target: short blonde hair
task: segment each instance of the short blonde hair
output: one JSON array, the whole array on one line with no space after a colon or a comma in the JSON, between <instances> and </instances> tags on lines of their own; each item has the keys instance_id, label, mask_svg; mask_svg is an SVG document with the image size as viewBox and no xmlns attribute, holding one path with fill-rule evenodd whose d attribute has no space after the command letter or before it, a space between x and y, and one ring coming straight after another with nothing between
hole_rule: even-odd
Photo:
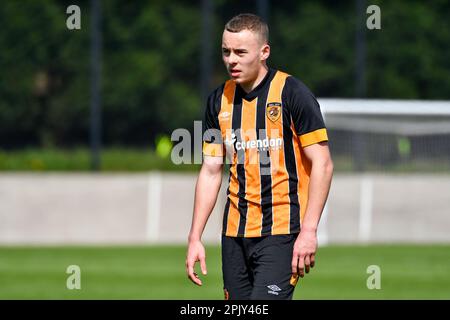
<instances>
[{"instance_id":1,"label":"short blonde hair","mask_svg":"<svg viewBox=\"0 0 450 320\"><path fill-rule=\"evenodd\" d=\"M263 43L267 43L268 45L269 39L269 32L267 23L258 16L253 14L246 13L235 16L227 22L224 29L230 32L235 33L245 30L249 30L259 35L259 36Z\"/></svg>"}]
</instances>

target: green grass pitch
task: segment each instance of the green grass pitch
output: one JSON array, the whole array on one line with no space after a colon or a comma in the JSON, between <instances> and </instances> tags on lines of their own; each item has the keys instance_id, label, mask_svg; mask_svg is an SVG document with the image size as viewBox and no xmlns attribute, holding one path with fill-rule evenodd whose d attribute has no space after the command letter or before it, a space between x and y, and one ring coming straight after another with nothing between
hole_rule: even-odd
<instances>
[{"instance_id":1,"label":"green grass pitch","mask_svg":"<svg viewBox=\"0 0 450 320\"><path fill-rule=\"evenodd\" d=\"M221 272L220 247L207 245L207 256L208 276L201 276L205 284L201 287L194 286L187 278L184 270L185 246L70 247L12 247L0 247L0 299L219 299L223 299ZM300 280L295 292L294 299L450 299L450 245L372 245L368 246L328 246L319 248L316 267L304 278ZM78 265L81 270L81 290L68 290L65 283L70 275L65 271L69 265ZM381 270L381 289L369 290L366 285L369 275L366 268L371 265L378 265Z\"/></svg>"}]
</instances>

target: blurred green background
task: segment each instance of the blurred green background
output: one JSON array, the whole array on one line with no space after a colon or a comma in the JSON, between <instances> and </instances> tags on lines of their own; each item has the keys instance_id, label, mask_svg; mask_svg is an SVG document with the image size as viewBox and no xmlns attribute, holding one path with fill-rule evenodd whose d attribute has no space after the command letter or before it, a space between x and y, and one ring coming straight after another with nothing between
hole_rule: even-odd
<instances>
[{"instance_id":1,"label":"blurred green background","mask_svg":"<svg viewBox=\"0 0 450 320\"><path fill-rule=\"evenodd\" d=\"M219 300L223 299L223 291L220 249L214 246L206 247L208 275L204 276L196 269L204 284L201 288L188 281L184 268L185 247L177 246L143 246L135 247L125 246L123 247L14 247L0 248L0 299L186 299ZM450 247L446 245L373 245L369 246L329 246L318 249L317 264L304 278L300 279L294 293L294 299L450 299ZM64 272L69 265L79 265L81 290L68 290L65 285L69 275ZM373 272L367 273L367 268L372 265L380 267L380 289L368 290L367 281Z\"/></svg>"},{"instance_id":2,"label":"blurred green background","mask_svg":"<svg viewBox=\"0 0 450 320\"><path fill-rule=\"evenodd\" d=\"M99 169L107 171L116 167L108 161L118 148L127 160L119 161L121 170L175 169L175 165L156 155L143 166L136 151L151 157L159 136L169 137L176 127L193 131L193 120L202 120L205 94L222 83L227 78L220 56L220 40L224 23L239 12L258 12L261 1L209 0L209 30L202 30L202 1L128 1L110 0L101 2L101 28L102 36L100 90L101 96L101 143L107 160ZM0 34L0 170L89 170L81 161L69 161L81 152L89 153L90 93L90 49L91 8L90 1L6 0L0 8L1 29ZM444 0L424 1L378 1L369 2L381 7L381 30L365 30L365 98L450 100L450 51L449 2ZM357 18L355 1L316 0L312 1L266 1L265 15L270 25L270 41L272 50L269 65L299 77L319 97L358 97L355 80L356 64L355 34ZM66 26L66 7L75 3L81 8L81 30L68 30ZM202 63L206 63L207 76L202 80ZM188 166L182 169L197 170L199 166ZM337 169L346 169L338 163Z\"/></svg>"}]
</instances>

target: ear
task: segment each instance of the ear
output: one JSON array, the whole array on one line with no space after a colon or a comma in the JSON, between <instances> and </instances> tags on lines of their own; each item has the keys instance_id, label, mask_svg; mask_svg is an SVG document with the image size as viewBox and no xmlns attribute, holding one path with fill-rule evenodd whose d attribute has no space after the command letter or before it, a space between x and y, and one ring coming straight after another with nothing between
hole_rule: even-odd
<instances>
[{"instance_id":1,"label":"ear","mask_svg":"<svg viewBox=\"0 0 450 320\"><path fill-rule=\"evenodd\" d=\"M261 48L261 51L260 58L263 62L264 61L268 59L270 55L270 46L268 44L264 44Z\"/></svg>"}]
</instances>

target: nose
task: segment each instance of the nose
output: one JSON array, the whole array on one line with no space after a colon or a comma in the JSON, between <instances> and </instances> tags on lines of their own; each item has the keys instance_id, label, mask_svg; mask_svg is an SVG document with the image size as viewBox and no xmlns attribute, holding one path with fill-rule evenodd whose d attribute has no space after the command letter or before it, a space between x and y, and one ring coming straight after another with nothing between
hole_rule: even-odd
<instances>
[{"instance_id":1,"label":"nose","mask_svg":"<svg viewBox=\"0 0 450 320\"><path fill-rule=\"evenodd\" d=\"M232 53L231 52L228 58L228 60L229 64L233 65L237 63L237 55L236 55Z\"/></svg>"}]
</instances>

